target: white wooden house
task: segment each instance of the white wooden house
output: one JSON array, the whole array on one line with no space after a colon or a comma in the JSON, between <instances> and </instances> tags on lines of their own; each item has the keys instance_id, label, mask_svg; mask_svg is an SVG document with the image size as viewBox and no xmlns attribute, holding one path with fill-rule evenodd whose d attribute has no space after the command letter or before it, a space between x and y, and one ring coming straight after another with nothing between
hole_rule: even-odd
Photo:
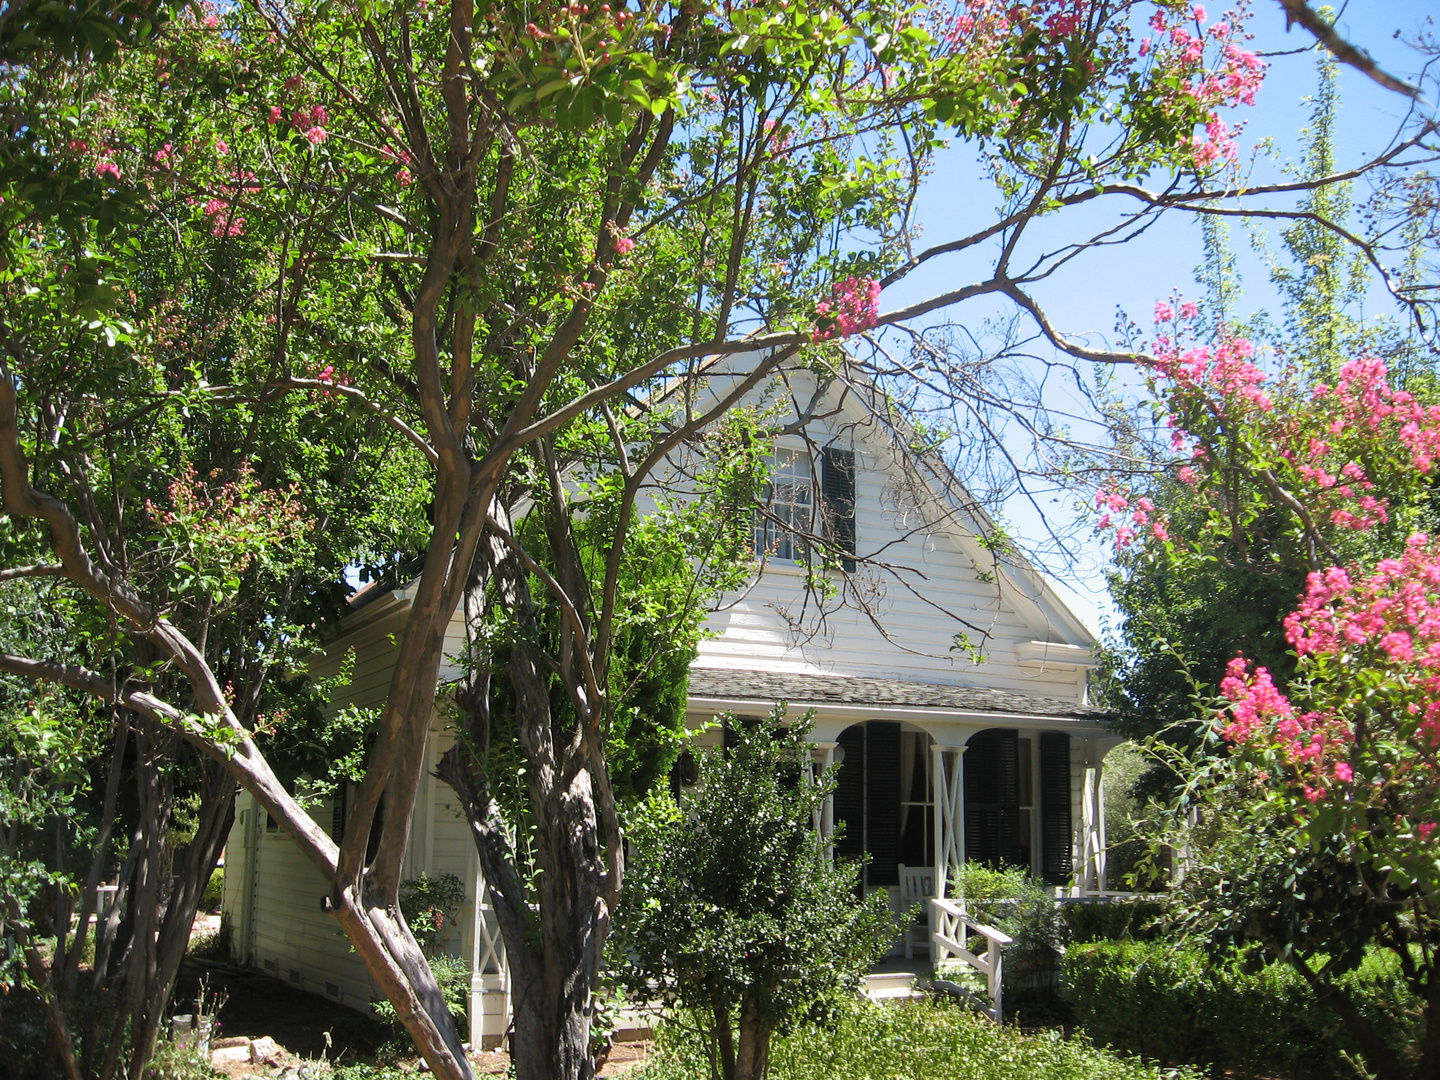
<instances>
[{"instance_id":1,"label":"white wooden house","mask_svg":"<svg viewBox=\"0 0 1440 1080\"><path fill-rule=\"evenodd\" d=\"M1118 742L1086 697L1092 638L1039 574L1018 555L981 542L994 528L942 466L900 450L906 439L853 384L818 387L802 372L772 385L767 393L781 408L821 417L779 442L768 510L757 517L756 544L764 559L749 587L720 604L690 674L689 720L698 728L724 712L757 716L784 700L794 715L813 708L817 764L839 763L839 785L819 825L827 834L841 822L840 854L867 853L866 886L944 897L948 869L970 859L1023 865L1052 882L1090 890L1104 887L1104 837L1099 775L1103 755ZM228 848L224 905L236 958L304 988L363 1009L378 995L332 918L321 911L322 881L284 835L243 795ZM471 1042L492 1044L506 1029L509 1009L503 953L468 834L449 788L428 775L416 808L405 875L454 873L468 883L471 898L450 949L472 961ZM394 660L393 641L411 602L405 588L370 589L359 596L317 674L354 648L356 674L344 700L372 705L386 694ZM840 552L828 596L817 594L803 564L806 549L785 524L827 537ZM451 745L438 719L428 749L432 763ZM449 653L462 651L458 624Z\"/></svg>"}]
</instances>

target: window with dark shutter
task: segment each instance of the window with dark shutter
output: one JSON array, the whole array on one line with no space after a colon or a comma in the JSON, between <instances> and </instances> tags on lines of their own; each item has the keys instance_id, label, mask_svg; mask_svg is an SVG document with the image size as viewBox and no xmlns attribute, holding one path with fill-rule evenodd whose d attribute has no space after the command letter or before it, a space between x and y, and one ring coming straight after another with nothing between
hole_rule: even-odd
<instances>
[{"instance_id":1,"label":"window with dark shutter","mask_svg":"<svg viewBox=\"0 0 1440 1080\"><path fill-rule=\"evenodd\" d=\"M965 860L993 866L1017 865L1021 858L1019 798L1019 740L1017 731L1004 729L988 729L969 738L962 760L964 781Z\"/></svg>"},{"instance_id":2,"label":"window with dark shutter","mask_svg":"<svg viewBox=\"0 0 1440 1080\"><path fill-rule=\"evenodd\" d=\"M1040 779L1042 875L1049 884L1065 884L1073 871L1070 766L1070 736L1064 733L1046 732L1040 735Z\"/></svg>"},{"instance_id":3,"label":"window with dark shutter","mask_svg":"<svg viewBox=\"0 0 1440 1080\"><path fill-rule=\"evenodd\" d=\"M821 492L823 498L825 537L835 552L840 554L839 562L847 572L855 571L856 529L855 510L856 488L856 467L854 451L836 448L826 448L822 451Z\"/></svg>"}]
</instances>

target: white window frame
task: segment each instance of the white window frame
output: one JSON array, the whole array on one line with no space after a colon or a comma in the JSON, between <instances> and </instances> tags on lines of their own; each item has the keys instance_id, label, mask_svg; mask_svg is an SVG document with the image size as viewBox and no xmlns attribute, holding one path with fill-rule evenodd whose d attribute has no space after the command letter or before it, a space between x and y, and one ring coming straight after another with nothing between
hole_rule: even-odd
<instances>
[{"instance_id":1,"label":"white window frame","mask_svg":"<svg viewBox=\"0 0 1440 1080\"><path fill-rule=\"evenodd\" d=\"M753 551L760 558L785 565L806 565L809 561L809 545L802 535L812 533L815 527L816 487L814 458L805 450L778 445L772 453L773 466L764 504L765 513L755 514Z\"/></svg>"}]
</instances>

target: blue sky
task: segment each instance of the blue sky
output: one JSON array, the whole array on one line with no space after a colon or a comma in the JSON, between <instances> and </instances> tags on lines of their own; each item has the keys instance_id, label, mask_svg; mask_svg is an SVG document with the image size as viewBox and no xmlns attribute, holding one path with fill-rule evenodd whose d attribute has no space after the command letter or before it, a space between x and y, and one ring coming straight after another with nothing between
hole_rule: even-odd
<instances>
[{"instance_id":1,"label":"blue sky","mask_svg":"<svg viewBox=\"0 0 1440 1080\"><path fill-rule=\"evenodd\" d=\"M1155 303L1177 290L1193 296L1199 292L1193 276L1201 254L1200 227L1195 220L1175 214L1129 244L1091 253L1034 291L1057 327L1072 335L1088 335L1097 343L1110 340L1118 307L1147 328ZM1283 13L1276 0L1256 0L1250 28L1256 36L1252 46L1265 54L1300 50L1298 55L1275 55L1255 107L1236 109L1232 118L1247 121L1242 150L1269 135L1283 157L1294 158L1316 84L1316 54L1308 49L1314 39L1298 27L1286 34ZM966 234L989 221L998 198L980 170L973 147L959 146L943 153L916 206L922 230L921 247ZM1409 106L1406 99L1382 88L1351 67L1340 68L1341 107L1336 140L1340 166L1356 163L1385 149ZM1369 51L1387 71L1403 76L1419 68L1423 59L1394 35L1415 36L1436 7L1416 0L1353 0L1338 22L1348 39ZM1083 546L1076 569L1058 584L1063 597L1091 628L1099 633L1112 616L1103 581L1106 548L1097 543ZM978 264L960 260L938 264L888 291L881 306L889 310L977 279ZM1249 310L1275 309L1275 299L1262 267L1237 229L1235 235ZM1021 538L1037 539L1044 529L1034 509L1011 500L1004 513ZM1086 229L1109 218L1098 206L1080 221L1058 214L1049 234L1075 238L1077 225ZM1075 520L1074 499L1062 498L1046 510L1061 521ZM977 325L990 312L978 305L959 312L968 325Z\"/></svg>"}]
</instances>

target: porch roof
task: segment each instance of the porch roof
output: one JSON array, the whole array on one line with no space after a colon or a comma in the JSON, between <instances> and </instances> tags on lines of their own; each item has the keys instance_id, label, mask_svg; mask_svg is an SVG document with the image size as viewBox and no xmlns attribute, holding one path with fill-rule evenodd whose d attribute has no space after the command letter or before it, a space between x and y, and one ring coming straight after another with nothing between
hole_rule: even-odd
<instances>
[{"instance_id":1,"label":"porch roof","mask_svg":"<svg viewBox=\"0 0 1440 1080\"><path fill-rule=\"evenodd\" d=\"M1112 719L1114 714L1106 710L1056 698L1023 694L994 688L924 683L881 678L834 676L727 668L691 667L689 675L689 693L692 698L756 703L767 708L780 700L792 705L839 705L864 708L868 706L892 708L949 709L966 712L1082 720L1094 722Z\"/></svg>"}]
</instances>

